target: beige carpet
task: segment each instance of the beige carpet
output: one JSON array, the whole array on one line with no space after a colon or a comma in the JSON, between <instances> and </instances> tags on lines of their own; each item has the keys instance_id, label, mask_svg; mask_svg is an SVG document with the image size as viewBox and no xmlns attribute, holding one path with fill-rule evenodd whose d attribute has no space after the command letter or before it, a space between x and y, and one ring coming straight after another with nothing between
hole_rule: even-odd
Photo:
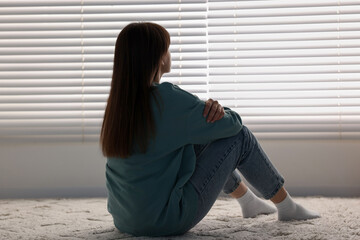
<instances>
[{"instance_id":1,"label":"beige carpet","mask_svg":"<svg viewBox=\"0 0 360 240\"><path fill-rule=\"evenodd\" d=\"M323 217L319 219L304 221L278 222L276 214L259 216L252 219L243 219L239 205L235 200L228 198L219 198L205 219L185 235L172 238L158 238L162 239L271 239L360 239L360 198L336 198L312 197L310 198L293 198L299 203L310 209L317 210ZM0 240L25 239L143 239L149 238L137 238L121 233L115 229L111 217L107 211L105 198L91 198L87 199L46 199L24 200L0 200Z\"/></svg>"}]
</instances>

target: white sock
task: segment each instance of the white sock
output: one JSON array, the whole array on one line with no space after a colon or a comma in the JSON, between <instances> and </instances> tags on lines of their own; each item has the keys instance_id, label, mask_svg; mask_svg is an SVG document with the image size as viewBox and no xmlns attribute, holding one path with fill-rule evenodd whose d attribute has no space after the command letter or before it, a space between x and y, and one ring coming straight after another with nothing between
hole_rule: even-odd
<instances>
[{"instance_id":1,"label":"white sock","mask_svg":"<svg viewBox=\"0 0 360 240\"><path fill-rule=\"evenodd\" d=\"M243 217L246 218L251 218L255 217L260 214L268 214L276 212L276 208L270 205L263 200L259 198L248 188L246 193L241 197L237 199L242 209Z\"/></svg>"},{"instance_id":2,"label":"white sock","mask_svg":"<svg viewBox=\"0 0 360 240\"><path fill-rule=\"evenodd\" d=\"M290 195L289 196L288 192L286 197L282 202L275 204L278 210L278 220L282 221L297 220L303 220L317 218L321 216L317 213L306 209L300 205L294 202Z\"/></svg>"}]
</instances>

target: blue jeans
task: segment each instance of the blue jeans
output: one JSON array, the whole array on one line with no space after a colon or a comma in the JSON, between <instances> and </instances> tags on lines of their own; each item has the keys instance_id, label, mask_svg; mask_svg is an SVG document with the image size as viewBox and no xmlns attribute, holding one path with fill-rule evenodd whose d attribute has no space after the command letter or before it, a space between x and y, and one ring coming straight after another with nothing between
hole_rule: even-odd
<instances>
[{"instance_id":1,"label":"blue jeans","mask_svg":"<svg viewBox=\"0 0 360 240\"><path fill-rule=\"evenodd\" d=\"M218 139L205 145L194 145L194 149L196 154L197 160L195 172L189 181L194 187L198 194L198 210L195 218L189 229L193 227L205 217L215 202L221 191L227 194L231 193L238 187L241 180L239 173L234 169L238 169L246 179L254 188L260 192L265 199L269 199L273 197L284 184L284 179L274 167L268 158L255 137L247 127L243 126L242 130L237 134L228 138Z\"/></svg>"}]
</instances>

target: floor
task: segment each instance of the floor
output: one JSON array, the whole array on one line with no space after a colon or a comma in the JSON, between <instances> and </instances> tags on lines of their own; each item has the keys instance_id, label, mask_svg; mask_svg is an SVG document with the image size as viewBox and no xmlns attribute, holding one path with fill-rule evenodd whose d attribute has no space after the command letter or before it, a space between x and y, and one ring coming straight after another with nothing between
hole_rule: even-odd
<instances>
[{"instance_id":1,"label":"floor","mask_svg":"<svg viewBox=\"0 0 360 240\"><path fill-rule=\"evenodd\" d=\"M360 240L360 198L343 198L311 197L303 198L293 197L297 202L310 209L318 211L322 217L318 219L303 221L279 222L276 214L263 215L250 219L242 218L241 210L237 202L230 198L219 198L205 219L185 235L175 237L159 238L157 239L235 239L239 240L244 239L347 239ZM136 238L120 232L114 227L111 215L106 211L106 198L88 198L86 199L32 199L0 200L0 239L64 239L149 239L142 237Z\"/></svg>"}]
</instances>

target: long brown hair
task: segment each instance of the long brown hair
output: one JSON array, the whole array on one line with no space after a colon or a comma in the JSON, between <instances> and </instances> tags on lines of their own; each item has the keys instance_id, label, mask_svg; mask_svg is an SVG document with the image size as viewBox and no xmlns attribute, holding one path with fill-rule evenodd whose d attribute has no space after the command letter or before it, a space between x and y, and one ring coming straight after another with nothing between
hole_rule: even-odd
<instances>
[{"instance_id":1,"label":"long brown hair","mask_svg":"<svg viewBox=\"0 0 360 240\"><path fill-rule=\"evenodd\" d=\"M152 114L150 102L150 95L154 94L152 82L159 73L160 66L162 58L167 52L170 44L170 37L166 29L159 25L152 23L131 23L124 28L118 36L115 47L113 71L111 86L103 121L100 137L100 142L104 156L127 158L132 154L134 144L137 144L141 152L145 154L150 138L155 137L155 125Z\"/></svg>"}]
</instances>

